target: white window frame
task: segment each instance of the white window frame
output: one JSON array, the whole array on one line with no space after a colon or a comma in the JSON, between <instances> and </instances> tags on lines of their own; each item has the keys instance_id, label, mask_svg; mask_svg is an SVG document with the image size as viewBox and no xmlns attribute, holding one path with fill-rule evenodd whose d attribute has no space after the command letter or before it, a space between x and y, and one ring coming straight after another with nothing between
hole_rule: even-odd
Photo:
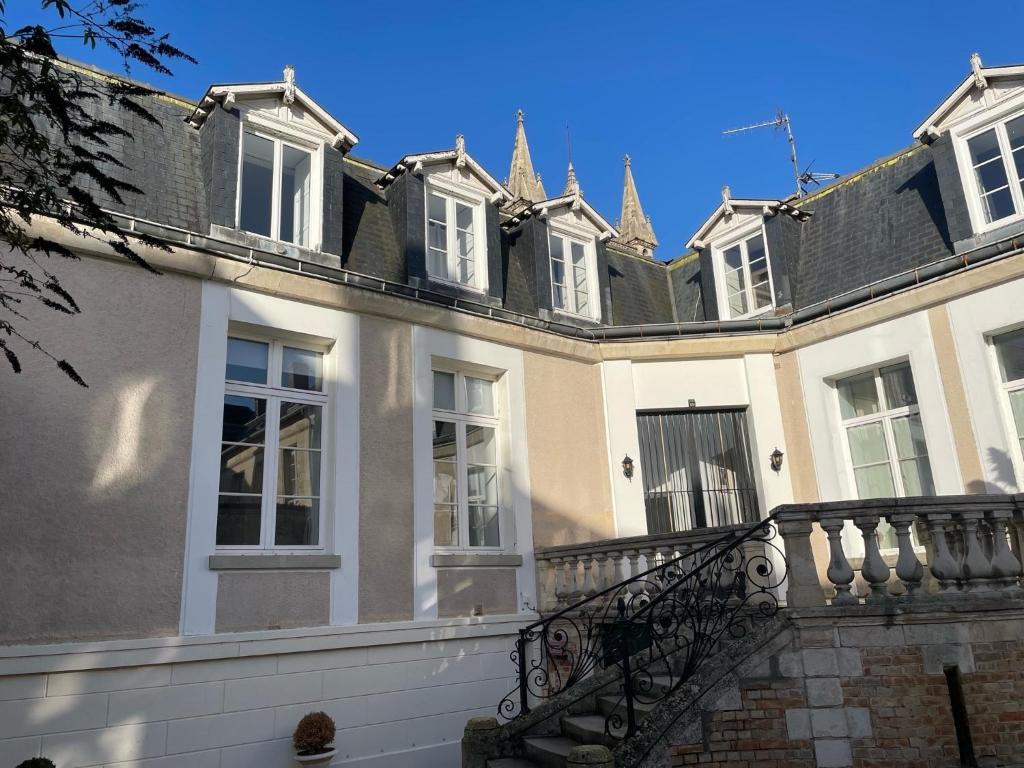
<instances>
[{"instance_id":1,"label":"white window frame","mask_svg":"<svg viewBox=\"0 0 1024 768\"><path fill-rule=\"evenodd\" d=\"M995 103L980 113L973 113L951 124L949 129L953 138L954 150L974 233L978 234L1001 228L1024 219L1024 195L1016 178L1016 171L1013 165L1005 124L1024 115L1024 91ZM1000 150L1016 211L1013 215L991 222L986 222L980 191L969 152L967 141L995 127Z\"/></svg>"},{"instance_id":2,"label":"white window frame","mask_svg":"<svg viewBox=\"0 0 1024 768\"><path fill-rule=\"evenodd\" d=\"M894 491L897 497L906 498L892 424L896 419L913 415L921 416L920 402L910 406L902 406L898 408L882 409L887 403L880 373L881 369L905 363L910 367L916 393L917 383L913 368L907 358L889 361L836 376L829 382L833 391L835 412L838 416L841 433L840 441L849 486L856 499L860 499L849 443L848 432L849 428L877 422L881 422L888 458L889 470L893 480ZM872 373L880 411L866 416L843 419L839 391L839 383L844 380L865 374ZM916 531L911 527L912 542L916 552L924 552L924 546L917 539ZM929 472L932 466L932 452L925 434ZM881 553L897 552L896 548L881 547ZM931 480L934 486L934 473Z\"/></svg>"},{"instance_id":3,"label":"white window frame","mask_svg":"<svg viewBox=\"0 0 1024 768\"><path fill-rule=\"evenodd\" d=\"M319 251L322 245L323 155L324 142L315 142L272 129L264 125L240 120L239 149L237 163L235 219L235 226L238 231L245 232L241 227L242 191L245 133L251 133L261 138L274 142L274 167L272 177L271 234L247 233L257 237L264 237L308 250ZM305 245L299 245L291 241L283 241L280 237L281 171L283 159L283 149L286 145L310 154L310 194L309 242Z\"/></svg>"},{"instance_id":4,"label":"white window frame","mask_svg":"<svg viewBox=\"0 0 1024 768\"><path fill-rule=\"evenodd\" d=\"M328 350L317 345L257 334L231 328L227 337L268 344L268 385L224 379L224 396L235 395L266 399L264 450L264 468L261 499L261 532L259 545L216 545L216 552L235 553L262 553L271 552L275 554L325 552L328 538L326 511L331 504L327 474L331 465L331 431L329 426L332 422L326 375ZM318 542L314 545L274 545L273 538L275 533L280 419L280 406L283 401L321 406L320 484L318 499ZM283 362L283 351L285 347L321 353L321 392L316 392L285 387L280 385Z\"/></svg>"},{"instance_id":5,"label":"white window frame","mask_svg":"<svg viewBox=\"0 0 1024 768\"><path fill-rule=\"evenodd\" d=\"M775 297L770 254L762 220L757 226L746 228L721 243L713 245L714 265L716 284L721 287L716 291L720 317L731 319L743 319L760 316L775 311ZM725 251L739 244L741 250L742 268L745 284L744 290L749 308L754 306L754 295L750 277L749 256L746 243L759 234L762 238L768 275L768 283L770 294L770 303L763 307L749 310L745 313L733 316L730 310L725 279L726 272Z\"/></svg>"},{"instance_id":6,"label":"white window frame","mask_svg":"<svg viewBox=\"0 0 1024 768\"><path fill-rule=\"evenodd\" d=\"M432 176L424 182L424 247L425 267L429 280L479 292L484 294L488 288L486 220L484 205L487 199L473 191ZM430 273L430 223L429 206L431 193L445 198L447 222L447 261L449 278ZM457 230L455 212L456 201L472 208L474 233L474 280L470 283L458 281Z\"/></svg>"},{"instance_id":7,"label":"white window frame","mask_svg":"<svg viewBox=\"0 0 1024 768\"><path fill-rule=\"evenodd\" d=\"M895 419L921 414L920 403L912 405L886 409L886 400L880 370L894 365L909 364L908 359L897 359L834 377L830 382L835 400L835 406L842 434L841 441L848 478L853 493L859 496L849 443L848 429L854 427L881 421L888 454L888 462L896 495L901 498L905 498L905 490L899 468L899 464L892 424ZM839 390L839 382L866 374L872 373L875 386L877 400L880 410L874 414L846 419L842 415ZM932 451L925 438L928 449L929 470L931 466ZM915 378L915 393L917 389L917 383ZM912 377L914 372L911 366ZM932 480L934 485L934 474Z\"/></svg>"},{"instance_id":8,"label":"white window frame","mask_svg":"<svg viewBox=\"0 0 1024 768\"><path fill-rule=\"evenodd\" d=\"M990 365L999 394L999 409L1002 422L1010 448L1010 455L1018 487L1024 484L1024 450L1021 446L1009 399L1010 394L1017 391L1024 390L1024 378L1003 382L995 341L1001 335L1024 329L1024 326L1016 325L990 332L986 334L985 340L988 350Z\"/></svg>"},{"instance_id":9,"label":"white window frame","mask_svg":"<svg viewBox=\"0 0 1024 768\"><path fill-rule=\"evenodd\" d=\"M600 290L597 279L596 251L594 234L560 224L548 221L548 274L551 285L551 298L553 311L565 315L599 321L601 316L600 299ZM576 308L575 287L569 282L572 278L571 246L573 242L583 246L589 308L586 312L578 312ZM553 263L550 244L552 237L560 237L563 242L563 253L565 266L567 307L562 308L556 307L554 298Z\"/></svg>"},{"instance_id":10,"label":"white window frame","mask_svg":"<svg viewBox=\"0 0 1024 768\"><path fill-rule=\"evenodd\" d=\"M499 389L500 377L469 368L462 368L439 361L433 364L432 372L453 374L455 378L455 411L433 407L431 413L431 425L435 421L454 422L456 426L457 504L459 545L433 545L438 553L502 553L513 549L507 537L512 534L506 530L508 526L503 498L505 494L503 478L505 463L503 448L506 438L502 428L504 415ZM469 536L468 472L466 441L466 428L470 425L494 428L495 447L498 521L499 525L499 546L471 546ZM465 381L467 377L490 381L492 385L493 416L469 413ZM433 404L433 391L430 398Z\"/></svg>"}]
</instances>

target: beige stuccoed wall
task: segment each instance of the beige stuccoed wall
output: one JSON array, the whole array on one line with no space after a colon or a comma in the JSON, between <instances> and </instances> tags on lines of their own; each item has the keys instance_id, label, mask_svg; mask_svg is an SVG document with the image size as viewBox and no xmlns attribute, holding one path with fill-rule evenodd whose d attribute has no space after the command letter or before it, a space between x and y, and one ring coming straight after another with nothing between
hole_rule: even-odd
<instances>
[{"instance_id":1,"label":"beige stuccoed wall","mask_svg":"<svg viewBox=\"0 0 1024 768\"><path fill-rule=\"evenodd\" d=\"M178 632L187 504L201 281L169 273L156 276L126 264L87 259L61 264L60 276L83 310L75 317L25 307L32 319L21 327L33 338L43 339L56 357L70 360L90 386L87 390L69 381L47 358L18 347L25 371L16 375L4 364L0 365L0 539L3 549L3 583L0 589L0 644L41 643L89 639L172 635Z\"/></svg>"},{"instance_id":2,"label":"beige stuccoed wall","mask_svg":"<svg viewBox=\"0 0 1024 768\"><path fill-rule=\"evenodd\" d=\"M217 632L235 632L251 630L278 629L324 625L329 624L330 578L326 572L254 572L228 572L219 574L215 628Z\"/></svg>"},{"instance_id":3,"label":"beige stuccoed wall","mask_svg":"<svg viewBox=\"0 0 1024 768\"><path fill-rule=\"evenodd\" d=\"M599 366L533 353L524 353L524 366L534 542L538 546L552 546L615 537L614 519L609 481L609 469L602 392Z\"/></svg>"},{"instance_id":4,"label":"beige stuccoed wall","mask_svg":"<svg viewBox=\"0 0 1024 768\"><path fill-rule=\"evenodd\" d=\"M360 319L360 409L359 618L360 622L413 619L413 562L412 325L362 315Z\"/></svg>"},{"instance_id":5,"label":"beige stuccoed wall","mask_svg":"<svg viewBox=\"0 0 1024 768\"><path fill-rule=\"evenodd\" d=\"M516 571L508 568L439 568L438 573L438 616L442 618L475 615L514 613L517 609Z\"/></svg>"}]
</instances>

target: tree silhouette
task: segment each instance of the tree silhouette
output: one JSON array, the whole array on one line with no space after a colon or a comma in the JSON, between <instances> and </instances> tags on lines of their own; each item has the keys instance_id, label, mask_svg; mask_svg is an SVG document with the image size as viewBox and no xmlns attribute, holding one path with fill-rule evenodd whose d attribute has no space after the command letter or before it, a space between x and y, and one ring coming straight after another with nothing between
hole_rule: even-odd
<instances>
[{"instance_id":1,"label":"tree silhouette","mask_svg":"<svg viewBox=\"0 0 1024 768\"><path fill-rule=\"evenodd\" d=\"M53 42L59 39L80 39L86 47L107 46L121 59L126 75L136 66L167 75L173 74L166 63L177 60L198 63L138 16L140 4L123 0L95 0L91 2L41 0L40 14L53 24L27 25L9 32L5 20L6 0L0 0L0 239L8 245L0 250L0 349L15 374L23 369L19 354L24 348L47 357L75 383L88 386L71 363L52 354L27 328L29 320L23 310L32 302L69 316L81 312L72 295L63 286L54 266L60 260L78 260L74 250L34 232L35 217L48 217L74 236L103 242L117 254L152 273L158 273L136 250L139 243L167 251L167 247L149 236L123 231L115 217L98 201L98 194L123 205L122 193L143 193L124 178L130 170L117 156L115 144L132 138L127 129L103 116L102 102L154 124L159 122L143 103L159 91L124 79L94 76L58 57Z\"/></svg>"}]
</instances>

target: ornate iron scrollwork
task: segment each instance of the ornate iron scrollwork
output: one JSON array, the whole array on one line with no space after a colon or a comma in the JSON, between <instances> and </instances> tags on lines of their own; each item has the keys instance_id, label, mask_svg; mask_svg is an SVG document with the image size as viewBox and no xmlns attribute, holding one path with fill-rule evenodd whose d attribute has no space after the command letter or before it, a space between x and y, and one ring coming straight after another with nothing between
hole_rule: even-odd
<instances>
[{"instance_id":1,"label":"ornate iron scrollwork","mask_svg":"<svg viewBox=\"0 0 1024 768\"><path fill-rule=\"evenodd\" d=\"M786 577L786 560L776 541L778 534L772 517L740 533L732 532L709 544L676 557L523 628L510 658L517 671L517 685L498 705L499 716L509 721L530 711L530 707L561 694L604 668L619 666L618 701L604 722L607 735L625 739L637 730L636 706L653 704L679 689L726 641L743 637L759 623L773 618L779 609L778 589Z\"/></svg>"}]
</instances>

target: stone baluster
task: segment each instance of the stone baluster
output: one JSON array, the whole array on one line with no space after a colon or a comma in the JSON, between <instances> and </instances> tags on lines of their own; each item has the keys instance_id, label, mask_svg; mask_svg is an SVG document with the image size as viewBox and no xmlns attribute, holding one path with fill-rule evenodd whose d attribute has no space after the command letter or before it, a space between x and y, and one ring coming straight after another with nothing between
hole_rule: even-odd
<instances>
[{"instance_id":1,"label":"stone baluster","mask_svg":"<svg viewBox=\"0 0 1024 768\"><path fill-rule=\"evenodd\" d=\"M582 580L579 572L580 556L570 555L567 557L568 567L568 582L567 587L569 594L569 598L574 601L579 599L582 594Z\"/></svg>"},{"instance_id":2,"label":"stone baluster","mask_svg":"<svg viewBox=\"0 0 1024 768\"><path fill-rule=\"evenodd\" d=\"M554 570L554 594L558 602L566 600L569 594L566 582L565 563L565 558L559 557L553 557L549 560Z\"/></svg>"},{"instance_id":3,"label":"stone baluster","mask_svg":"<svg viewBox=\"0 0 1024 768\"><path fill-rule=\"evenodd\" d=\"M633 578L642 572L640 554L640 550L628 550L623 553L629 561L630 573L627 578ZM631 582L628 586L628 590L630 594L634 595L638 594L644 590L644 586L639 580Z\"/></svg>"},{"instance_id":4,"label":"stone baluster","mask_svg":"<svg viewBox=\"0 0 1024 768\"><path fill-rule=\"evenodd\" d=\"M963 532L964 540L963 573L967 591L985 591L990 589L990 580L993 575L992 563L985 554L979 525L983 516L983 512L965 512L958 515Z\"/></svg>"},{"instance_id":5,"label":"stone baluster","mask_svg":"<svg viewBox=\"0 0 1024 768\"><path fill-rule=\"evenodd\" d=\"M583 574L584 572L582 592L583 596L588 597L593 596L599 590L597 586L598 582L598 572L597 574L598 562L596 557L591 555L583 558Z\"/></svg>"},{"instance_id":6,"label":"stone baluster","mask_svg":"<svg viewBox=\"0 0 1024 768\"><path fill-rule=\"evenodd\" d=\"M1004 590L1020 591L1019 581L1022 571L1021 564L1016 555L1011 551L1007 540L1008 528L1012 515L1011 510L996 510L989 512L988 516L992 530L993 553L991 562L993 578L997 579Z\"/></svg>"},{"instance_id":7,"label":"stone baluster","mask_svg":"<svg viewBox=\"0 0 1024 768\"><path fill-rule=\"evenodd\" d=\"M612 583L618 584L629 578L629 563L623 551L616 551L611 555L614 561Z\"/></svg>"},{"instance_id":8,"label":"stone baluster","mask_svg":"<svg viewBox=\"0 0 1024 768\"><path fill-rule=\"evenodd\" d=\"M675 557L673 547L666 545L662 545L657 550L658 564L663 567L660 572L660 577L662 588L667 588L674 580L674 576L675 566L666 566L666 564L672 561Z\"/></svg>"},{"instance_id":9,"label":"stone baluster","mask_svg":"<svg viewBox=\"0 0 1024 768\"><path fill-rule=\"evenodd\" d=\"M940 585L940 592L950 593L957 591L957 584L960 574L960 569L950 550L946 534L946 525L951 521L951 514L929 514L926 522L932 543L933 561L930 565L931 572Z\"/></svg>"},{"instance_id":10,"label":"stone baluster","mask_svg":"<svg viewBox=\"0 0 1024 768\"><path fill-rule=\"evenodd\" d=\"M825 604L824 595L818 578L810 536L813 530L812 523L808 516L792 517L784 514L779 521L779 531L783 540L788 571L786 597L787 604L791 607L817 607Z\"/></svg>"},{"instance_id":11,"label":"stone baluster","mask_svg":"<svg viewBox=\"0 0 1024 768\"><path fill-rule=\"evenodd\" d=\"M876 533L879 522L879 518L875 515L869 516L857 516L854 520L855 525L861 530L865 554L861 570L862 575L869 585L871 591L867 599L873 602L888 597L887 583L890 575L890 569L886 564L880 554Z\"/></svg>"},{"instance_id":12,"label":"stone baluster","mask_svg":"<svg viewBox=\"0 0 1024 768\"><path fill-rule=\"evenodd\" d=\"M898 557L896 565L896 574L906 588L907 596L911 597L920 591L924 570L915 552L911 534L911 528L916 518L916 514L895 514L890 517L890 522L896 533L898 544Z\"/></svg>"},{"instance_id":13,"label":"stone baluster","mask_svg":"<svg viewBox=\"0 0 1024 768\"><path fill-rule=\"evenodd\" d=\"M613 584L614 572L614 561L609 552L600 552L595 557L597 565L597 591L602 591Z\"/></svg>"},{"instance_id":14,"label":"stone baluster","mask_svg":"<svg viewBox=\"0 0 1024 768\"><path fill-rule=\"evenodd\" d=\"M857 599L851 592L851 584L854 578L854 572L848 561L842 546L841 535L844 525L844 517L822 517L820 524L827 534L830 553L829 563L826 575L836 591L835 596L832 601L832 605L848 605L857 603Z\"/></svg>"},{"instance_id":15,"label":"stone baluster","mask_svg":"<svg viewBox=\"0 0 1024 768\"><path fill-rule=\"evenodd\" d=\"M657 549L654 547L646 547L640 550L644 558L643 571L648 571L656 567L656 553ZM657 572L649 574L643 581L642 584L645 590L649 593L653 593L660 590L659 574Z\"/></svg>"}]
</instances>

